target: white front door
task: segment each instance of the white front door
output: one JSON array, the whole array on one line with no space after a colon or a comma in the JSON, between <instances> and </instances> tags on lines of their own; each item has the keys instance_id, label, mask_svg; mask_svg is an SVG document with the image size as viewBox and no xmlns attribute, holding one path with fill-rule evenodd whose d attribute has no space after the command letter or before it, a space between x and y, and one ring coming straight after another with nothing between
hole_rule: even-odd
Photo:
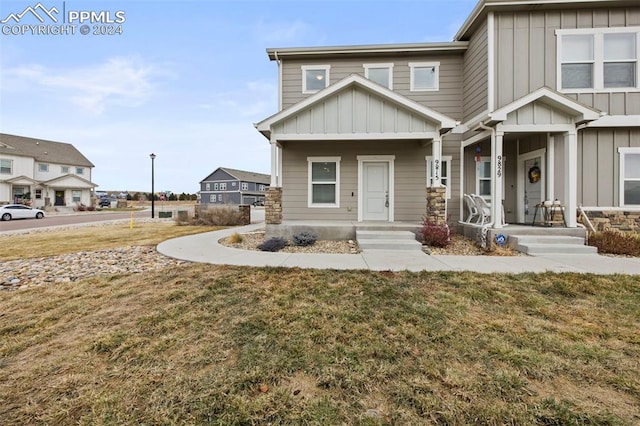
<instances>
[{"instance_id":1,"label":"white front door","mask_svg":"<svg viewBox=\"0 0 640 426\"><path fill-rule=\"evenodd\" d=\"M389 221L389 216L390 199L389 196L389 162L364 162L363 167L363 220L368 221Z\"/></svg>"},{"instance_id":2,"label":"white front door","mask_svg":"<svg viewBox=\"0 0 640 426\"><path fill-rule=\"evenodd\" d=\"M543 164L542 157L535 157L524 161L524 178L524 222L527 224L531 224L533 220L535 211L535 206L543 202L544 192L544 185ZM541 212L538 212L537 220L541 219Z\"/></svg>"}]
</instances>

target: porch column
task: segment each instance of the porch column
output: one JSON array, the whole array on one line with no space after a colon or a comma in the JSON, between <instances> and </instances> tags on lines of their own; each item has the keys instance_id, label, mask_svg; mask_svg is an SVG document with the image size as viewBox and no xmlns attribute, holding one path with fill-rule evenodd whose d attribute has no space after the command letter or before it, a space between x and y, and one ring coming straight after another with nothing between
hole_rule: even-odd
<instances>
[{"instance_id":1,"label":"porch column","mask_svg":"<svg viewBox=\"0 0 640 426\"><path fill-rule=\"evenodd\" d=\"M272 138L270 142L271 148L271 176L270 187L281 187L281 160L282 156L281 149L276 139Z\"/></svg>"},{"instance_id":2,"label":"porch column","mask_svg":"<svg viewBox=\"0 0 640 426\"><path fill-rule=\"evenodd\" d=\"M550 134L547 134L547 160L545 170L546 168L546 200L554 200L555 198L555 142L555 136L551 136Z\"/></svg>"},{"instance_id":3,"label":"porch column","mask_svg":"<svg viewBox=\"0 0 640 426\"><path fill-rule=\"evenodd\" d=\"M277 225L282 223L282 184L281 180L282 170L282 149L278 144L276 139L272 137L270 141L271 147L271 175L270 186L265 195L265 222L269 225Z\"/></svg>"},{"instance_id":4,"label":"porch column","mask_svg":"<svg viewBox=\"0 0 640 426\"><path fill-rule=\"evenodd\" d=\"M565 134L564 153L565 161L564 192L566 200L563 201L565 206L565 219L568 227L573 228L577 227L577 131L573 130Z\"/></svg>"},{"instance_id":5,"label":"porch column","mask_svg":"<svg viewBox=\"0 0 640 426\"><path fill-rule=\"evenodd\" d=\"M432 187L440 187L441 183L442 145L441 136L438 135L438 137L432 140L432 150L433 166Z\"/></svg>"},{"instance_id":6,"label":"porch column","mask_svg":"<svg viewBox=\"0 0 640 426\"><path fill-rule=\"evenodd\" d=\"M491 215L493 223L493 228L499 229L503 228L502 207L502 200L503 196L502 192L503 184L503 142L504 132L500 131L495 131L491 138L491 145L492 159L491 163L492 175L492 194Z\"/></svg>"}]
</instances>

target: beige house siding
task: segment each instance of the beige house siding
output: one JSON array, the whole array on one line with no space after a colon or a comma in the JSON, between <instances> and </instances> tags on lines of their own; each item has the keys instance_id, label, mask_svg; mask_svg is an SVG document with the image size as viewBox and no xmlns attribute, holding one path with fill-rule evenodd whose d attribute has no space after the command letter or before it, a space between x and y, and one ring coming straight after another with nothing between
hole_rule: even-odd
<instances>
[{"instance_id":1,"label":"beige house siding","mask_svg":"<svg viewBox=\"0 0 640 426\"><path fill-rule=\"evenodd\" d=\"M393 91L421 104L453 118L460 119L462 115L462 83L463 63L462 54L443 54L416 55L397 57L363 57L356 59L311 59L307 60L291 59L282 62L282 106L284 110L311 95L302 93L302 66L317 65L329 65L330 84L333 84L352 74L358 74L364 76L363 64L378 63L393 63ZM440 62L439 77L439 91L414 92L410 91L410 62Z\"/></svg>"},{"instance_id":2,"label":"beige house siding","mask_svg":"<svg viewBox=\"0 0 640 426\"><path fill-rule=\"evenodd\" d=\"M467 51L464 56L463 70L464 112L464 121L471 119L487 109L488 84L488 52L487 45L488 41L487 32L487 24L485 20L472 37Z\"/></svg>"},{"instance_id":3,"label":"beige house siding","mask_svg":"<svg viewBox=\"0 0 640 426\"><path fill-rule=\"evenodd\" d=\"M419 141L390 141L307 141L285 142L283 152L283 220L358 220L358 166L357 155L395 155L395 182L395 208L394 213L396 221L421 221L426 209L425 193L426 185L426 156L431 156L431 145L422 146ZM340 208L308 208L308 163L306 159L310 156L340 156Z\"/></svg>"},{"instance_id":4,"label":"beige house siding","mask_svg":"<svg viewBox=\"0 0 640 426\"><path fill-rule=\"evenodd\" d=\"M543 86L557 90L557 39L555 33L557 29L640 26L640 6L627 8L608 8L521 12L508 12L496 13L495 28L496 47L495 51L496 61L495 65L496 99L497 109ZM640 93L626 93L567 94L572 98L588 106L607 112L611 115L640 114Z\"/></svg>"}]
</instances>

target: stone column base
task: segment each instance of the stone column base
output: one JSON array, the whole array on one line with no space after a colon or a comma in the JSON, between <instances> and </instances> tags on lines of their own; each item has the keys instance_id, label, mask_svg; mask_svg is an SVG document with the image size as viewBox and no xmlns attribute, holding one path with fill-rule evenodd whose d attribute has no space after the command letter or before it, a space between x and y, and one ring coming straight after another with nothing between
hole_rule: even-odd
<instances>
[{"instance_id":1,"label":"stone column base","mask_svg":"<svg viewBox=\"0 0 640 426\"><path fill-rule=\"evenodd\" d=\"M446 194L446 187L428 187L426 190L426 212L425 219L433 224L440 225L447 225L446 209L447 207Z\"/></svg>"},{"instance_id":2,"label":"stone column base","mask_svg":"<svg viewBox=\"0 0 640 426\"><path fill-rule=\"evenodd\" d=\"M282 188L268 188L265 198L265 221L267 225L277 225L282 223Z\"/></svg>"}]
</instances>

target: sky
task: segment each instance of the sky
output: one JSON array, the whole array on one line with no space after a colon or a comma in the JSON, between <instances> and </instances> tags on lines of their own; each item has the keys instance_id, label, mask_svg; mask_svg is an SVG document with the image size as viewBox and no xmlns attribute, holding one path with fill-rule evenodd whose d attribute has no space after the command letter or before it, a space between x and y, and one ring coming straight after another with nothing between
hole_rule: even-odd
<instances>
[{"instance_id":1,"label":"sky","mask_svg":"<svg viewBox=\"0 0 640 426\"><path fill-rule=\"evenodd\" d=\"M270 174L270 153L268 140L254 129L254 124L277 112L277 64L268 60L266 48L451 41L478 0L369 0L310 1L134 0L122 1L78 0L0 0L0 8L0 52L0 132L74 144L94 165L92 180L100 191L151 191L151 153L157 154L154 163L155 191L197 193L200 182L220 166ZM45 34L31 34L35 25L44 26ZM29 7L37 9L41 22L30 12L20 16ZM84 24L90 33L80 33Z\"/></svg>"}]
</instances>

